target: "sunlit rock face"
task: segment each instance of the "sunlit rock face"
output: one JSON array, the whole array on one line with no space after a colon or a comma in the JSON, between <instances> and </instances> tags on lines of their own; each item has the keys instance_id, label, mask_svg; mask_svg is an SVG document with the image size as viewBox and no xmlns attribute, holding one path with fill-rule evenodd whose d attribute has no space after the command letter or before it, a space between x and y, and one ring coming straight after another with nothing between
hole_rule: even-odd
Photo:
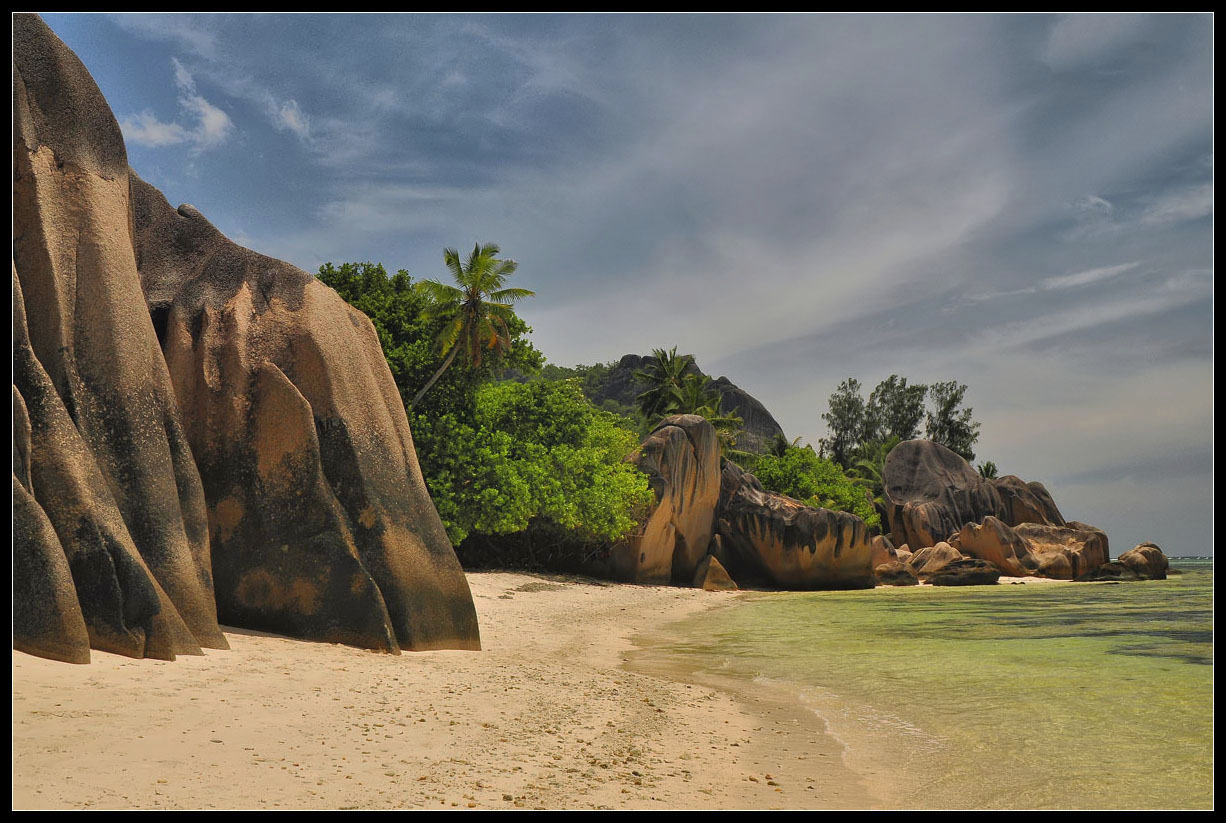
<instances>
[{"instance_id":1,"label":"sunlit rock face","mask_svg":"<svg viewBox=\"0 0 1226 823\"><path fill-rule=\"evenodd\" d=\"M1014 476L992 479L983 478L966 460L938 443L921 439L900 443L887 457L883 477L888 527L895 543L906 543L915 553L945 541L965 557L986 560L1005 574L1015 576L1034 575L1071 580L1107 562L1107 537L1100 529L1073 521L1066 521L1044 486L1036 482L1027 483Z\"/></svg>"},{"instance_id":2,"label":"sunlit rock face","mask_svg":"<svg viewBox=\"0 0 1226 823\"><path fill-rule=\"evenodd\" d=\"M964 459L941 444L926 440L911 440L900 443L887 456L883 473L883 483L888 527L895 545L907 544L913 552L945 540L968 523L978 523L988 516L1002 517L1005 508L996 488L988 482Z\"/></svg>"},{"instance_id":3,"label":"sunlit rock face","mask_svg":"<svg viewBox=\"0 0 1226 823\"><path fill-rule=\"evenodd\" d=\"M1025 541L1012 528L996 517L987 516L981 524L968 523L956 534L948 542L964 556L976 558L990 562L1007 575L1014 576L1025 576L1033 573L1038 564Z\"/></svg>"},{"instance_id":4,"label":"sunlit rock face","mask_svg":"<svg viewBox=\"0 0 1226 823\"><path fill-rule=\"evenodd\" d=\"M1054 526L1030 523L1020 524L1014 529L1018 536L1025 542L1034 561L1034 575L1056 579L1072 580L1087 574L1109 561L1109 551L1107 535L1100 529L1075 521L1070 521L1062 526Z\"/></svg>"},{"instance_id":5,"label":"sunlit rock face","mask_svg":"<svg viewBox=\"0 0 1226 823\"><path fill-rule=\"evenodd\" d=\"M762 585L787 589L841 589L870 588L874 586L874 546L865 523L854 515L806 506L793 499L764 490L757 478L730 462L725 462L717 523L722 546L723 562L732 578L740 585Z\"/></svg>"},{"instance_id":6,"label":"sunlit rock face","mask_svg":"<svg viewBox=\"0 0 1226 823\"><path fill-rule=\"evenodd\" d=\"M120 130L84 66L36 16L22 14L14 20L14 387L28 412L30 440L26 480L19 494L25 526L14 537L21 575L37 566L44 574L16 582L26 601L15 603L16 647L46 648L56 634L64 644L60 658L83 659L87 654L67 600L63 569L68 568L91 647L128 655L172 659L177 653L199 653L201 646L225 648L214 605L205 503L169 378L145 305L133 250L127 160ZM41 628L24 624L39 599L54 605ZM53 533L65 562L54 559Z\"/></svg>"},{"instance_id":7,"label":"sunlit rock face","mask_svg":"<svg viewBox=\"0 0 1226 823\"><path fill-rule=\"evenodd\" d=\"M1001 500L1001 520L1008 525L1016 525L1026 523L1061 526L1066 523L1050 494L1042 483L1036 482L1028 483L1013 475L1000 478L987 480L996 490Z\"/></svg>"},{"instance_id":8,"label":"sunlit rock face","mask_svg":"<svg viewBox=\"0 0 1226 823\"><path fill-rule=\"evenodd\" d=\"M646 475L656 497L653 509L638 531L613 549L609 559L609 573L616 578L628 582L663 584L667 583L690 584L709 547L714 532L715 514L720 492L720 446L714 430L705 419L692 415L677 415L663 420L630 458Z\"/></svg>"},{"instance_id":9,"label":"sunlit rock face","mask_svg":"<svg viewBox=\"0 0 1226 823\"><path fill-rule=\"evenodd\" d=\"M226 645L217 622L381 649L479 648L476 617L468 587L421 477L403 407L370 321L305 272L234 245L188 205L176 209L128 169L120 128L85 68L36 15L14 16L14 306L14 404L21 403L24 423L15 418L14 497L20 527L14 534L15 647L58 659L85 660L90 647L136 656L167 657Z\"/></svg>"},{"instance_id":10,"label":"sunlit rock face","mask_svg":"<svg viewBox=\"0 0 1226 823\"><path fill-rule=\"evenodd\" d=\"M1166 579L1169 566L1169 559L1156 544L1145 542L1126 552L1118 558L1118 562L1128 568L1141 579Z\"/></svg>"}]
</instances>

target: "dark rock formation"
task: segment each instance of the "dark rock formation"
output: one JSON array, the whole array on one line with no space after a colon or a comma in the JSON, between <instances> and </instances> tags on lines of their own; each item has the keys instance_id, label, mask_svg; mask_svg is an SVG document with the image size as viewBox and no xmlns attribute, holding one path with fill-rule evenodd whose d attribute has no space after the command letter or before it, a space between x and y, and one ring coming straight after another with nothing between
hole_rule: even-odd
<instances>
[{"instance_id":1,"label":"dark rock formation","mask_svg":"<svg viewBox=\"0 0 1226 823\"><path fill-rule=\"evenodd\" d=\"M1104 564L1076 578L1080 582L1110 581L1115 582L1141 580L1135 571L1122 563L1114 561Z\"/></svg>"},{"instance_id":2,"label":"dark rock formation","mask_svg":"<svg viewBox=\"0 0 1226 823\"><path fill-rule=\"evenodd\" d=\"M183 431L170 380L145 306L133 253L126 155L119 128L84 66L35 15L14 15L14 262L15 340L14 383L29 412L31 428L30 478L32 495L56 533L68 563L93 647L123 654L172 658L178 652L198 653L201 645L225 649L214 606L204 499Z\"/></svg>"},{"instance_id":3,"label":"dark rock formation","mask_svg":"<svg viewBox=\"0 0 1226 823\"><path fill-rule=\"evenodd\" d=\"M988 561L1004 573L1013 576L1026 576L1032 574L1038 564L1031 554L1029 546L1014 530L996 517L988 516L979 524L969 523L949 539L949 544L965 556Z\"/></svg>"},{"instance_id":4,"label":"dark rock formation","mask_svg":"<svg viewBox=\"0 0 1226 823\"><path fill-rule=\"evenodd\" d=\"M1148 542L1139 545L1118 557L1118 563L1128 568L1140 579L1150 579L1159 580L1166 579L1170 561L1156 544Z\"/></svg>"},{"instance_id":5,"label":"dark rock formation","mask_svg":"<svg viewBox=\"0 0 1226 823\"><path fill-rule=\"evenodd\" d=\"M871 539L872 551L872 567L875 569L881 565L899 561L899 556L888 537L884 535L876 535Z\"/></svg>"},{"instance_id":6,"label":"dark rock formation","mask_svg":"<svg viewBox=\"0 0 1226 823\"><path fill-rule=\"evenodd\" d=\"M895 543L905 542L918 555L922 549L946 540L962 554L989 561L1007 575L1034 575L1073 580L1106 562L1107 539L1101 530L1073 521L1066 521L1042 483L1027 483L1012 475L987 481L959 455L932 441L914 440L901 443L888 455L883 474L888 526Z\"/></svg>"},{"instance_id":7,"label":"dark rock formation","mask_svg":"<svg viewBox=\"0 0 1226 823\"><path fill-rule=\"evenodd\" d=\"M1019 524L1014 530L1026 544L1034 562L1033 574L1054 579L1075 580L1109 561L1108 539L1104 532L1094 527L1075 521L1069 521L1065 526L1055 526L1032 523Z\"/></svg>"},{"instance_id":8,"label":"dark rock formation","mask_svg":"<svg viewBox=\"0 0 1226 823\"><path fill-rule=\"evenodd\" d=\"M907 562L908 569L921 579L926 579L948 564L963 559L961 553L946 542L941 542L933 546L928 546L912 554Z\"/></svg>"},{"instance_id":9,"label":"dark rock formation","mask_svg":"<svg viewBox=\"0 0 1226 823\"><path fill-rule=\"evenodd\" d=\"M874 574L878 584L886 586L909 586L918 584L918 578L904 563L897 561L891 561L875 567Z\"/></svg>"},{"instance_id":10,"label":"dark rock formation","mask_svg":"<svg viewBox=\"0 0 1226 823\"><path fill-rule=\"evenodd\" d=\"M720 447L713 428L705 419L691 415L679 415L664 419L630 458L647 476L657 500L652 512L636 533L611 550L608 571L615 579L638 583L690 583L711 542L720 490Z\"/></svg>"},{"instance_id":11,"label":"dark rock formation","mask_svg":"<svg viewBox=\"0 0 1226 823\"><path fill-rule=\"evenodd\" d=\"M737 448L748 452L765 453L777 435L782 436L783 430L767 409L755 398L731 382L727 377L721 376L710 384L720 392L720 413L725 414L734 413L742 418L744 432L737 438ZM598 388L588 397L597 407L610 400L622 407L635 408L638 404L637 397L647 388L634 379L634 373L645 368L656 359L651 355L628 354L623 356ZM686 370L686 374L704 374L692 360Z\"/></svg>"},{"instance_id":12,"label":"dark rock formation","mask_svg":"<svg viewBox=\"0 0 1226 823\"><path fill-rule=\"evenodd\" d=\"M404 410L370 322L306 272L231 244L191 207L172 208L158 192L129 172L120 129L88 72L39 18L14 15L14 303L14 389L28 413L29 445L15 450L14 495L22 525L15 537L15 646L74 661L84 656L63 572L66 567L92 648L162 658L226 645L217 618L232 624L388 650L479 647L476 617L467 585L420 475Z\"/></svg>"},{"instance_id":13,"label":"dark rock formation","mask_svg":"<svg viewBox=\"0 0 1226 823\"><path fill-rule=\"evenodd\" d=\"M948 563L929 575L926 580L930 585L941 586L989 585L996 584L1001 574L1000 569L990 562L974 558L962 558Z\"/></svg>"},{"instance_id":14,"label":"dark rock formation","mask_svg":"<svg viewBox=\"0 0 1226 823\"><path fill-rule=\"evenodd\" d=\"M724 565L739 585L761 585L797 590L870 588L874 586L873 546L864 521L850 514L809 507L785 496L765 491L755 476L746 473L733 463L724 462L717 523L722 549Z\"/></svg>"},{"instance_id":15,"label":"dark rock formation","mask_svg":"<svg viewBox=\"0 0 1226 823\"><path fill-rule=\"evenodd\" d=\"M929 440L909 440L897 445L887 457L883 472L884 499L887 511L887 526L895 545L906 543L913 552L945 540L968 523L978 523L988 516L1001 517L1005 510L998 491L961 457L942 445Z\"/></svg>"},{"instance_id":16,"label":"dark rock formation","mask_svg":"<svg viewBox=\"0 0 1226 823\"><path fill-rule=\"evenodd\" d=\"M1060 526L1064 525L1065 521L1044 485L1038 482L1026 483L1016 476L1010 475L986 481L997 490L1002 505L1001 520L1009 525L1017 525L1023 523L1035 523Z\"/></svg>"}]
</instances>

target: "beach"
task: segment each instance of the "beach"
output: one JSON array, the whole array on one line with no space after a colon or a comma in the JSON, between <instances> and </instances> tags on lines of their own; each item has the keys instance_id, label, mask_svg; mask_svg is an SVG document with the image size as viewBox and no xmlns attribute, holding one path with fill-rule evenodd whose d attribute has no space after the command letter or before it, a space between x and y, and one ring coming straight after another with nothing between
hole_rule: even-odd
<instances>
[{"instance_id":1,"label":"beach","mask_svg":"<svg viewBox=\"0 0 1226 823\"><path fill-rule=\"evenodd\" d=\"M784 701L738 699L733 693L677 679L678 672L630 670L623 663L635 640L671 622L734 606L742 595L689 589L622 585L555 576L487 572L468 574L480 621L484 650L381 654L339 645L309 642L225 627L231 649L173 661L135 660L95 651L91 665L73 666L13 652L13 804L15 808L856 808L876 805L882 793L843 765L843 748L814 713Z\"/></svg>"}]
</instances>

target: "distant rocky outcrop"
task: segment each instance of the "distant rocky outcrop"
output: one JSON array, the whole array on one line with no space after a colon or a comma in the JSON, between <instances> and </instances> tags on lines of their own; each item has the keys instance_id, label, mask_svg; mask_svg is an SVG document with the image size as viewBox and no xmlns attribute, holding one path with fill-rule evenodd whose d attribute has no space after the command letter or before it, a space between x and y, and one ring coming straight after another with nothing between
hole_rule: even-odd
<instances>
[{"instance_id":1,"label":"distant rocky outcrop","mask_svg":"<svg viewBox=\"0 0 1226 823\"><path fill-rule=\"evenodd\" d=\"M1126 552L1114 561L1105 563L1075 578L1080 581L1113 581L1158 580L1166 579L1169 570L1169 560L1159 547L1152 543L1145 542Z\"/></svg>"},{"instance_id":2,"label":"distant rocky outcrop","mask_svg":"<svg viewBox=\"0 0 1226 823\"><path fill-rule=\"evenodd\" d=\"M743 419L743 433L737 438L737 449L757 453L766 453L776 436L783 436L783 430L767 409L755 398L731 382L727 377L721 376L710 384L720 393L720 413L725 414L734 413ZM651 355L626 354L622 357L599 385L589 390L589 400L599 406L610 400L621 407L634 408L638 406L638 396L647 388L634 379L635 372L644 369L656 359ZM692 360L686 368L686 374L704 374Z\"/></svg>"},{"instance_id":3,"label":"distant rocky outcrop","mask_svg":"<svg viewBox=\"0 0 1226 823\"><path fill-rule=\"evenodd\" d=\"M1014 476L992 479L982 477L968 462L941 444L920 439L900 443L887 457L883 477L887 526L895 543L906 543L913 552L912 565L925 548L945 543L961 555L989 562L1003 573L1012 576L1034 575L1072 580L1107 562L1107 537L1100 529L1073 521L1066 521L1042 483L1026 482Z\"/></svg>"},{"instance_id":4,"label":"distant rocky outcrop","mask_svg":"<svg viewBox=\"0 0 1226 823\"><path fill-rule=\"evenodd\" d=\"M370 321L307 273L232 244L191 207L174 208L129 170L120 129L92 79L73 53L35 15L14 15L14 406L14 510L14 646L53 659L87 661L90 647L138 657L161 657L227 646L217 621L386 650L479 647L477 623L468 586L421 478L403 407Z\"/></svg>"}]
</instances>

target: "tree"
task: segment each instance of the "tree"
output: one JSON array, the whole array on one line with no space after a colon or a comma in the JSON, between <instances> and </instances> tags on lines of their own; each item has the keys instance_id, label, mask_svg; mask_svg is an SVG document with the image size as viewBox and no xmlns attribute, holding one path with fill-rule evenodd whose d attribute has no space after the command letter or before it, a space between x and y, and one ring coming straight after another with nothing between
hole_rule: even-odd
<instances>
[{"instance_id":1,"label":"tree","mask_svg":"<svg viewBox=\"0 0 1226 823\"><path fill-rule=\"evenodd\" d=\"M452 542L457 545L472 535L508 535L526 531L534 521L548 522L581 539L611 542L634 528L655 499L644 474L625 459L640 443L618 416L595 409L584 397L576 379L558 381L498 382L483 386L476 391L475 412L469 421L449 412L418 420L413 435L448 444L422 466L427 485Z\"/></svg>"},{"instance_id":2,"label":"tree","mask_svg":"<svg viewBox=\"0 0 1226 823\"><path fill-rule=\"evenodd\" d=\"M909 386L906 378L893 374L876 386L870 395L865 408L865 441L884 441L892 437L900 441L913 439L918 436L920 423L924 420L925 411L924 402L929 387L921 384Z\"/></svg>"},{"instance_id":3,"label":"tree","mask_svg":"<svg viewBox=\"0 0 1226 823\"><path fill-rule=\"evenodd\" d=\"M416 446L423 459L430 446L417 435L416 418L471 408L476 387L509 367L529 375L537 372L544 359L526 337L531 330L518 316L513 316L507 326L512 340L509 352L497 352L483 359L480 368L452 368L436 381L428 397L421 399L415 409L408 407L410 399L439 368L436 340L443 329L444 320L426 316L427 300L406 271L402 269L389 276L381 264L365 262L322 265L318 275L320 281L331 287L348 303L364 313L373 323L386 359L414 427Z\"/></svg>"},{"instance_id":4,"label":"tree","mask_svg":"<svg viewBox=\"0 0 1226 823\"><path fill-rule=\"evenodd\" d=\"M993 479L997 478L997 467L994 461L989 460L984 463L977 466L977 470L981 476L987 479Z\"/></svg>"},{"instance_id":5,"label":"tree","mask_svg":"<svg viewBox=\"0 0 1226 823\"><path fill-rule=\"evenodd\" d=\"M679 402L683 379L693 363L693 355L677 355L675 345L671 350L653 349L653 356L645 361L645 367L633 373L635 380L646 385L647 389L638 396L641 411L648 419L658 419L668 414Z\"/></svg>"},{"instance_id":6,"label":"tree","mask_svg":"<svg viewBox=\"0 0 1226 823\"><path fill-rule=\"evenodd\" d=\"M842 467L847 467L850 463L852 452L864 440L865 428L865 405L860 393L860 382L853 377L841 382L829 399L829 411L821 416L829 428L829 437L818 441L822 456L828 457Z\"/></svg>"},{"instance_id":7,"label":"tree","mask_svg":"<svg viewBox=\"0 0 1226 823\"><path fill-rule=\"evenodd\" d=\"M437 339L440 354L446 354L444 362L408 404L413 408L451 365L462 346L468 362L475 368L481 365L484 347L504 353L510 350L512 339L510 325L514 317L512 304L535 294L531 290L505 287L506 279L517 270L517 263L512 260L498 260L500 249L497 244L487 243L483 245L476 244L465 262L461 262L458 251L449 248L444 250L444 261L457 285L453 286L434 280L420 281L415 288L429 300L423 314L427 320L443 320L443 327Z\"/></svg>"},{"instance_id":8,"label":"tree","mask_svg":"<svg viewBox=\"0 0 1226 823\"><path fill-rule=\"evenodd\" d=\"M782 455L766 454L758 457L754 473L765 489L791 497L811 506L848 512L861 518L871 528L880 528L880 518L861 486L846 477L840 467L834 461L822 458L810 446L798 447L788 445L784 448Z\"/></svg>"},{"instance_id":9,"label":"tree","mask_svg":"<svg viewBox=\"0 0 1226 823\"><path fill-rule=\"evenodd\" d=\"M971 408L960 408L968 386L952 381L933 384L929 390L932 406L926 417L926 435L928 439L941 443L970 462L974 459L973 445L978 440L980 424L973 420Z\"/></svg>"},{"instance_id":10,"label":"tree","mask_svg":"<svg viewBox=\"0 0 1226 823\"><path fill-rule=\"evenodd\" d=\"M869 491L874 501L881 502L884 491L883 477L885 461L889 454L900 441L899 436L891 435L883 441L873 441L861 445L857 451L855 461L847 473L851 480Z\"/></svg>"},{"instance_id":11,"label":"tree","mask_svg":"<svg viewBox=\"0 0 1226 823\"><path fill-rule=\"evenodd\" d=\"M734 413L726 414L719 411L721 396L719 391L710 385L710 378L702 374L689 373L683 377L680 388L675 394L675 402L666 413L671 414L690 414L704 417L714 428L724 456L741 455L735 450L737 436L742 432L743 419Z\"/></svg>"}]
</instances>

